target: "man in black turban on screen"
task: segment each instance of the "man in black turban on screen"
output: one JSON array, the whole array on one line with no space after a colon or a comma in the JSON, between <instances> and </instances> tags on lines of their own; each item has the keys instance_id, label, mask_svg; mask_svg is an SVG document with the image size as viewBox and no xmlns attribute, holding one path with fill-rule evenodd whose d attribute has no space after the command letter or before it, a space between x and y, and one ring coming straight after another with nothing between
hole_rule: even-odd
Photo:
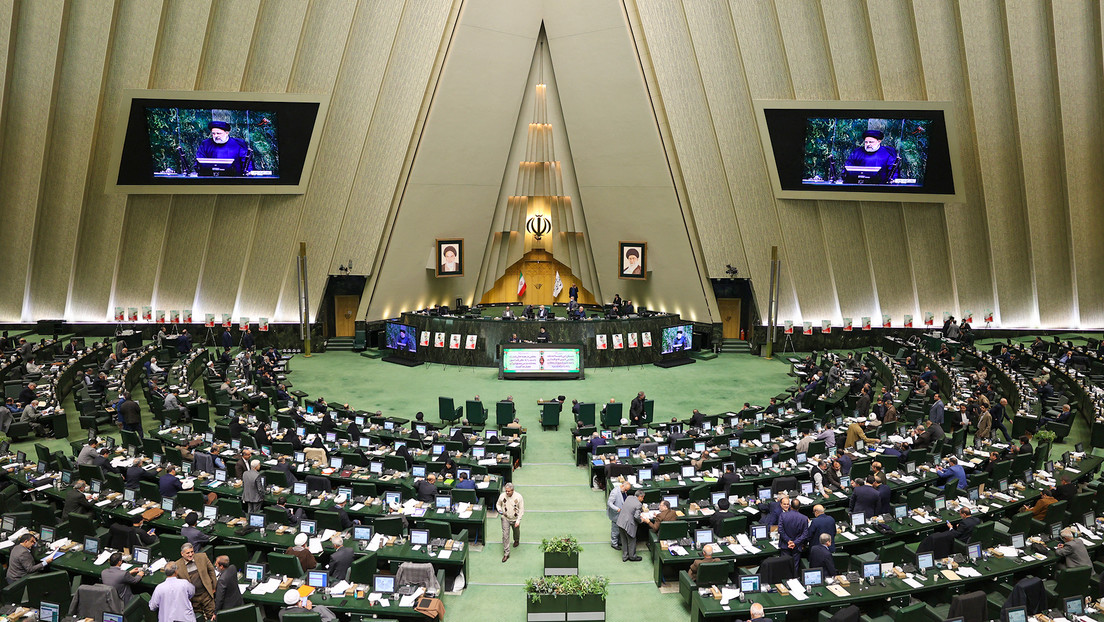
<instances>
[{"instance_id":1,"label":"man in black turban on screen","mask_svg":"<svg viewBox=\"0 0 1104 622\"><path fill-rule=\"evenodd\" d=\"M887 184L896 178L898 153L892 148L881 144L885 134L879 130L869 130L863 133L863 144L851 150L845 162L846 171L844 180L848 183L879 184ZM849 167L862 167L877 168L877 171L854 171Z\"/></svg>"},{"instance_id":2,"label":"man in black turban on screen","mask_svg":"<svg viewBox=\"0 0 1104 622\"><path fill-rule=\"evenodd\" d=\"M251 171L253 167L250 147L240 139L230 136L230 124L223 121L211 121L208 126L211 136L200 143L196 151L197 169L199 176L241 176ZM234 161L227 164L221 163L203 162L209 159L225 159Z\"/></svg>"}]
</instances>

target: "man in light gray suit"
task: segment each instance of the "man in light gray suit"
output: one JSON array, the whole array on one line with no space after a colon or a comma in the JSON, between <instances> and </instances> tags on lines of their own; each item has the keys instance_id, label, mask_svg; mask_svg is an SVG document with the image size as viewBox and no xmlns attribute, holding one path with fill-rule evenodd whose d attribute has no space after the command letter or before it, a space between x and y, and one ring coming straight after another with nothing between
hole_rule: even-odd
<instances>
[{"instance_id":1,"label":"man in light gray suit","mask_svg":"<svg viewBox=\"0 0 1104 622\"><path fill-rule=\"evenodd\" d=\"M1058 568L1072 568L1082 566L1091 566L1092 564L1090 557L1085 545L1080 539L1075 537L1069 528L1063 528L1060 533L1062 541L1053 551L1062 559L1058 562Z\"/></svg>"},{"instance_id":2,"label":"man in light gray suit","mask_svg":"<svg viewBox=\"0 0 1104 622\"><path fill-rule=\"evenodd\" d=\"M242 478L243 482L243 488L242 499L246 504L248 513L261 513L262 507L265 496L260 475L260 470L261 462L256 459L251 461L249 470L245 471Z\"/></svg>"},{"instance_id":3,"label":"man in light gray suit","mask_svg":"<svg viewBox=\"0 0 1104 622\"><path fill-rule=\"evenodd\" d=\"M101 580L103 584L115 588L124 605L130 601L133 596L131 585L139 583L145 574L140 570L129 572L121 568L123 557L121 553L116 552L111 555L108 561L109 567L101 571Z\"/></svg>"},{"instance_id":4,"label":"man in light gray suit","mask_svg":"<svg viewBox=\"0 0 1104 622\"><path fill-rule=\"evenodd\" d=\"M636 554L636 536L643 505L644 492L640 489L635 495L627 498L624 502L619 513L616 523L619 529L619 535L622 546L622 561L641 561L641 557Z\"/></svg>"},{"instance_id":5,"label":"man in light gray suit","mask_svg":"<svg viewBox=\"0 0 1104 622\"><path fill-rule=\"evenodd\" d=\"M610 543L612 548L619 550L622 548L619 536L619 529L617 523L620 511L630 488L631 484L627 482L623 482L618 486L612 488L607 501L607 515L611 522L611 534Z\"/></svg>"}]
</instances>

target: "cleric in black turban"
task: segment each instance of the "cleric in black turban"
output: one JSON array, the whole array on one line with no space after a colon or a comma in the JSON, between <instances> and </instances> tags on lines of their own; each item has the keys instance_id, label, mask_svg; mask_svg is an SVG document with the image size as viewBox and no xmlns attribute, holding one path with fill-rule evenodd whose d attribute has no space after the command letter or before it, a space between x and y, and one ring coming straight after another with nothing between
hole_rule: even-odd
<instances>
[{"instance_id":1,"label":"cleric in black turban","mask_svg":"<svg viewBox=\"0 0 1104 622\"><path fill-rule=\"evenodd\" d=\"M212 176L240 176L251 171L253 166L248 145L240 139L230 136L230 124L223 121L212 121L207 125L211 135L200 143L196 151L197 162L196 167L199 175ZM221 164L215 165L199 161L201 159L232 159L233 163L226 165Z\"/></svg>"},{"instance_id":2,"label":"cleric in black turban","mask_svg":"<svg viewBox=\"0 0 1104 622\"><path fill-rule=\"evenodd\" d=\"M858 178L850 172L846 173L848 181L873 184L886 184L896 178L896 164L898 156L896 151L892 148L881 144L885 134L879 130L868 130L863 133L863 141L862 145L852 149L845 162L845 167L876 167L880 169L876 172L865 174Z\"/></svg>"}]
</instances>

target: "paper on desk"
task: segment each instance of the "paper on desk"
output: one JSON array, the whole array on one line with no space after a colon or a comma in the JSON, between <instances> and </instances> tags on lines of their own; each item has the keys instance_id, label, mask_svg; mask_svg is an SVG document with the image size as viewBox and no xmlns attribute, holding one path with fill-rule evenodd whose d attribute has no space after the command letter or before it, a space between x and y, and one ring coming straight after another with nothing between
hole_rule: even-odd
<instances>
[{"instance_id":1,"label":"paper on desk","mask_svg":"<svg viewBox=\"0 0 1104 622\"><path fill-rule=\"evenodd\" d=\"M678 556L686 556L687 552L683 546L679 545L670 545L668 548L668 552L673 555Z\"/></svg>"},{"instance_id":2,"label":"paper on desk","mask_svg":"<svg viewBox=\"0 0 1104 622\"><path fill-rule=\"evenodd\" d=\"M847 498L847 495L842 492L838 491L837 491L833 494L838 498Z\"/></svg>"},{"instance_id":3,"label":"paper on desk","mask_svg":"<svg viewBox=\"0 0 1104 622\"><path fill-rule=\"evenodd\" d=\"M14 545L14 542L10 540L5 540L2 542L0 542L0 550L4 550Z\"/></svg>"},{"instance_id":4,"label":"paper on desk","mask_svg":"<svg viewBox=\"0 0 1104 622\"><path fill-rule=\"evenodd\" d=\"M330 540L333 536L337 534L338 532L332 529L325 529L321 536L321 540L326 541Z\"/></svg>"},{"instance_id":5,"label":"paper on desk","mask_svg":"<svg viewBox=\"0 0 1104 622\"><path fill-rule=\"evenodd\" d=\"M791 579L786 582L786 584L790 591L791 595L795 597L797 600L802 601L808 599L808 596L800 580L796 579Z\"/></svg>"},{"instance_id":6,"label":"paper on desk","mask_svg":"<svg viewBox=\"0 0 1104 622\"><path fill-rule=\"evenodd\" d=\"M321 498L314 498L316 499L311 499L309 503L310 506L319 506L322 500Z\"/></svg>"},{"instance_id":7,"label":"paper on desk","mask_svg":"<svg viewBox=\"0 0 1104 622\"><path fill-rule=\"evenodd\" d=\"M472 513L470 510L469 511L459 512L457 516L461 519L466 519L471 517Z\"/></svg>"},{"instance_id":8,"label":"paper on desk","mask_svg":"<svg viewBox=\"0 0 1104 622\"><path fill-rule=\"evenodd\" d=\"M239 593L244 594L249 593L249 591L250 583L240 583L238 584L239 592Z\"/></svg>"},{"instance_id":9,"label":"paper on desk","mask_svg":"<svg viewBox=\"0 0 1104 622\"><path fill-rule=\"evenodd\" d=\"M366 506L362 503L353 504L350 508L351 511L358 511L364 508Z\"/></svg>"},{"instance_id":10,"label":"paper on desk","mask_svg":"<svg viewBox=\"0 0 1104 622\"><path fill-rule=\"evenodd\" d=\"M802 495L798 495L797 499L804 505L810 506L814 504L813 500L807 497Z\"/></svg>"},{"instance_id":11,"label":"paper on desk","mask_svg":"<svg viewBox=\"0 0 1104 622\"><path fill-rule=\"evenodd\" d=\"M969 578L974 577L981 577L982 575L977 569L969 567L963 566L959 566L957 572L960 576Z\"/></svg>"},{"instance_id":12,"label":"paper on desk","mask_svg":"<svg viewBox=\"0 0 1104 622\"><path fill-rule=\"evenodd\" d=\"M272 578L267 581L260 584L249 593L257 595L263 595L275 592L279 587L281 582L279 578Z\"/></svg>"},{"instance_id":13,"label":"paper on desk","mask_svg":"<svg viewBox=\"0 0 1104 622\"><path fill-rule=\"evenodd\" d=\"M443 549L438 552L437 557L441 559L449 559L453 551L450 549Z\"/></svg>"},{"instance_id":14,"label":"paper on desk","mask_svg":"<svg viewBox=\"0 0 1104 622\"><path fill-rule=\"evenodd\" d=\"M382 597L382 593L373 592L368 595L368 599L370 602L373 601L380 601ZM383 605L386 606L388 605Z\"/></svg>"},{"instance_id":15,"label":"paper on desk","mask_svg":"<svg viewBox=\"0 0 1104 622\"><path fill-rule=\"evenodd\" d=\"M45 490L54 487L54 483L48 483L32 489L28 492L36 492Z\"/></svg>"},{"instance_id":16,"label":"paper on desk","mask_svg":"<svg viewBox=\"0 0 1104 622\"><path fill-rule=\"evenodd\" d=\"M498 461L494 458L486 458L478 461L478 465L483 466L494 466Z\"/></svg>"},{"instance_id":17,"label":"paper on desk","mask_svg":"<svg viewBox=\"0 0 1104 622\"><path fill-rule=\"evenodd\" d=\"M376 551L382 546L386 536L378 533L373 536L367 547L369 551Z\"/></svg>"},{"instance_id":18,"label":"paper on desk","mask_svg":"<svg viewBox=\"0 0 1104 622\"><path fill-rule=\"evenodd\" d=\"M731 600L739 598L740 594L740 590L736 588L721 587L721 598L720 603L725 606Z\"/></svg>"},{"instance_id":19,"label":"paper on desk","mask_svg":"<svg viewBox=\"0 0 1104 622\"><path fill-rule=\"evenodd\" d=\"M94 561L93 564L97 566L104 564L111 555L112 553L109 551L105 551L98 556Z\"/></svg>"},{"instance_id":20,"label":"paper on desk","mask_svg":"<svg viewBox=\"0 0 1104 622\"><path fill-rule=\"evenodd\" d=\"M944 569L940 571L942 575L946 578L950 580L959 580L962 578L958 574L953 571L949 569Z\"/></svg>"},{"instance_id":21,"label":"paper on desk","mask_svg":"<svg viewBox=\"0 0 1104 622\"><path fill-rule=\"evenodd\" d=\"M95 505L95 506L100 507L102 507L110 503L111 503L111 499L104 499L100 501L98 501Z\"/></svg>"},{"instance_id":22,"label":"paper on desk","mask_svg":"<svg viewBox=\"0 0 1104 622\"><path fill-rule=\"evenodd\" d=\"M332 595L341 595L348 590L351 584L347 580L342 580L337 584L329 588L329 593Z\"/></svg>"},{"instance_id":23,"label":"paper on desk","mask_svg":"<svg viewBox=\"0 0 1104 622\"><path fill-rule=\"evenodd\" d=\"M489 488L490 483L485 481L484 482L480 482L475 485L479 489L485 489Z\"/></svg>"},{"instance_id":24,"label":"paper on desk","mask_svg":"<svg viewBox=\"0 0 1104 622\"><path fill-rule=\"evenodd\" d=\"M1019 550L1009 546L997 546L994 550L998 552L1005 557L1016 558L1021 554Z\"/></svg>"},{"instance_id":25,"label":"paper on desk","mask_svg":"<svg viewBox=\"0 0 1104 622\"><path fill-rule=\"evenodd\" d=\"M425 592L425 588L418 588L414 593L400 598L399 606L404 607L412 607L419 597Z\"/></svg>"},{"instance_id":26,"label":"paper on desk","mask_svg":"<svg viewBox=\"0 0 1104 622\"><path fill-rule=\"evenodd\" d=\"M150 571L155 572L162 569L168 562L168 560L164 558L160 558L150 565Z\"/></svg>"},{"instance_id":27,"label":"paper on desk","mask_svg":"<svg viewBox=\"0 0 1104 622\"><path fill-rule=\"evenodd\" d=\"M317 555L323 553L322 538L318 537L314 537L309 539L308 545L308 549L312 554Z\"/></svg>"},{"instance_id":28,"label":"paper on desk","mask_svg":"<svg viewBox=\"0 0 1104 622\"><path fill-rule=\"evenodd\" d=\"M130 515L136 515L141 513L145 511L147 509L143 506L139 506L132 509L127 512Z\"/></svg>"},{"instance_id":29,"label":"paper on desk","mask_svg":"<svg viewBox=\"0 0 1104 622\"><path fill-rule=\"evenodd\" d=\"M911 578L906 578L902 581L908 585L916 589L922 588L922 584Z\"/></svg>"},{"instance_id":30,"label":"paper on desk","mask_svg":"<svg viewBox=\"0 0 1104 622\"><path fill-rule=\"evenodd\" d=\"M852 541L857 539L858 537L857 535L846 531L841 533L842 536L847 539Z\"/></svg>"},{"instance_id":31,"label":"paper on desk","mask_svg":"<svg viewBox=\"0 0 1104 622\"><path fill-rule=\"evenodd\" d=\"M851 595L840 585L837 584L827 585L827 589L832 593L838 597L848 597Z\"/></svg>"}]
</instances>

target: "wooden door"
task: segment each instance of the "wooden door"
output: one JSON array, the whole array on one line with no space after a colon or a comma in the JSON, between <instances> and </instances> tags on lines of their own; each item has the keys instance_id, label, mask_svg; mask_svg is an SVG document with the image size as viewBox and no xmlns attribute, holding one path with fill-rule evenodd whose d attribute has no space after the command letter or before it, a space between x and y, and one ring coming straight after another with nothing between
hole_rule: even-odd
<instances>
[{"instance_id":1,"label":"wooden door","mask_svg":"<svg viewBox=\"0 0 1104 622\"><path fill-rule=\"evenodd\" d=\"M741 299L719 299L717 300L723 326L723 337L727 339L739 339L741 326Z\"/></svg>"},{"instance_id":2,"label":"wooden door","mask_svg":"<svg viewBox=\"0 0 1104 622\"><path fill-rule=\"evenodd\" d=\"M355 325L356 315L359 307L360 297L356 295L336 295L334 298L335 322L335 337L355 337Z\"/></svg>"}]
</instances>

